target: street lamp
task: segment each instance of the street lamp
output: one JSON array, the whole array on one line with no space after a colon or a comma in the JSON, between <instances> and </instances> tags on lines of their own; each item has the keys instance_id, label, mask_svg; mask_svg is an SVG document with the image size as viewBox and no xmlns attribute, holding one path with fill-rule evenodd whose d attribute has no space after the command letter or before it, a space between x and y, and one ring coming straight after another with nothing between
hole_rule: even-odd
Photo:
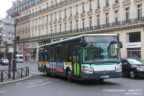
<instances>
[{"instance_id":1,"label":"street lamp","mask_svg":"<svg viewBox=\"0 0 144 96\"><path fill-rule=\"evenodd\" d=\"M14 18L14 29L15 27L14 37L13 48L14 48L13 61L13 65L12 69L13 73L13 79L15 79L15 75L16 69L17 68L16 65L16 52L17 46L16 45L17 41L16 32L16 28L18 21L17 16L21 15L17 13L15 13L10 16L13 18Z\"/></svg>"}]
</instances>

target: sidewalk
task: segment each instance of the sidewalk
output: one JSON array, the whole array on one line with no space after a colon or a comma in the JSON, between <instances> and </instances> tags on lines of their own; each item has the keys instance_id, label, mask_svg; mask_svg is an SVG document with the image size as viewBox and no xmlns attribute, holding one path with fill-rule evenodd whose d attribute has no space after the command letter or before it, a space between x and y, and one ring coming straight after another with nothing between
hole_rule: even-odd
<instances>
[{"instance_id":1,"label":"sidewalk","mask_svg":"<svg viewBox=\"0 0 144 96\"><path fill-rule=\"evenodd\" d=\"M18 78L15 80L12 79L12 78L8 80L6 80L3 82L1 82L1 71L0 72L0 85L5 84L13 83L16 82L28 79L32 77L32 75L31 75L34 71L34 73L40 72L38 70L38 66L37 62L26 62L22 63L17 63L17 67L18 71L19 72L16 72L16 75L20 78ZM5 77L4 75L4 78L8 78L8 64L7 66L1 66L0 64L0 70L7 70L7 71L2 73L6 75ZM23 68L27 68L25 67L29 67L30 72L29 72L27 76L26 74L26 69L20 69ZM20 74L21 74L22 71L22 75L18 75ZM12 72L11 75L13 75ZM22 78L19 77L23 76L22 77ZM31 74L30 73L31 71ZM18 74L17 73L18 73L20 73Z\"/></svg>"},{"instance_id":2,"label":"sidewalk","mask_svg":"<svg viewBox=\"0 0 144 96\"><path fill-rule=\"evenodd\" d=\"M27 79L31 77L31 75L29 75L29 66L25 67L23 67L17 68L15 72L14 73L11 69L10 73L9 70L4 68L0 70L0 84L6 84L16 82Z\"/></svg>"},{"instance_id":3,"label":"sidewalk","mask_svg":"<svg viewBox=\"0 0 144 96\"><path fill-rule=\"evenodd\" d=\"M28 76L14 80L9 80L2 82L0 82L0 85L9 84L13 83L18 82L29 79L33 76L31 75Z\"/></svg>"}]
</instances>

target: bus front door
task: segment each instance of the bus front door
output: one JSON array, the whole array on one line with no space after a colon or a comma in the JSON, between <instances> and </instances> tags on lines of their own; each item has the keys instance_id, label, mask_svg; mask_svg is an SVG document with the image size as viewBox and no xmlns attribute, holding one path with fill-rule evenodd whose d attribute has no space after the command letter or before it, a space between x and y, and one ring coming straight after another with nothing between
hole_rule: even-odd
<instances>
[{"instance_id":1,"label":"bus front door","mask_svg":"<svg viewBox=\"0 0 144 96\"><path fill-rule=\"evenodd\" d=\"M80 59L79 52L79 47L74 47L73 50L73 72L74 76L79 76L80 74L80 61L79 63Z\"/></svg>"}]
</instances>

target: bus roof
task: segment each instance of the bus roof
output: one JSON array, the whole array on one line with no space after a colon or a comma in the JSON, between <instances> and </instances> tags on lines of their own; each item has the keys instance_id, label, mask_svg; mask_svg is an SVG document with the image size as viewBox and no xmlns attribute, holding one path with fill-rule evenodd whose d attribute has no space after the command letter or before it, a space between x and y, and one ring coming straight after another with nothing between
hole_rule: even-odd
<instances>
[{"instance_id":1,"label":"bus roof","mask_svg":"<svg viewBox=\"0 0 144 96\"><path fill-rule=\"evenodd\" d=\"M117 34L84 34L82 35L77 36L73 37L72 37L62 40L50 43L43 45L39 46L41 47L53 45L66 42L69 41L79 39L83 37L84 36L105 36L103 35L110 36L117 36Z\"/></svg>"}]
</instances>

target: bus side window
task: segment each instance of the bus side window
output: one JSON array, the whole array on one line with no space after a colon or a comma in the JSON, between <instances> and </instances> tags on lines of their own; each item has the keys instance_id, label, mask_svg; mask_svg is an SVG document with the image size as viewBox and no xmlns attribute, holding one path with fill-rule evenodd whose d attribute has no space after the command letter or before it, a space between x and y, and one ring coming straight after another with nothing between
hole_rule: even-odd
<instances>
[{"instance_id":1,"label":"bus side window","mask_svg":"<svg viewBox=\"0 0 144 96\"><path fill-rule=\"evenodd\" d=\"M61 61L60 58L60 50L61 52L60 47L57 47L56 50L56 62L60 62Z\"/></svg>"},{"instance_id":2,"label":"bus side window","mask_svg":"<svg viewBox=\"0 0 144 96\"><path fill-rule=\"evenodd\" d=\"M56 51L54 47L52 47L50 53L50 62L54 62L56 58Z\"/></svg>"},{"instance_id":3,"label":"bus side window","mask_svg":"<svg viewBox=\"0 0 144 96\"><path fill-rule=\"evenodd\" d=\"M47 56L48 58L48 54L46 50L45 53L45 61L48 61Z\"/></svg>"},{"instance_id":4,"label":"bus side window","mask_svg":"<svg viewBox=\"0 0 144 96\"><path fill-rule=\"evenodd\" d=\"M78 47L74 47L73 50L73 61L76 62L74 61L79 61L79 47L77 46Z\"/></svg>"},{"instance_id":5,"label":"bus side window","mask_svg":"<svg viewBox=\"0 0 144 96\"><path fill-rule=\"evenodd\" d=\"M65 62L65 48L64 50L65 46L63 45L59 46L56 48L56 61L59 62Z\"/></svg>"},{"instance_id":6,"label":"bus side window","mask_svg":"<svg viewBox=\"0 0 144 96\"><path fill-rule=\"evenodd\" d=\"M61 62L65 62L65 57L66 57L65 53L65 49L61 48L60 57L61 55Z\"/></svg>"},{"instance_id":7,"label":"bus side window","mask_svg":"<svg viewBox=\"0 0 144 96\"><path fill-rule=\"evenodd\" d=\"M66 49L66 62L71 62L72 60L72 48L68 47Z\"/></svg>"},{"instance_id":8,"label":"bus side window","mask_svg":"<svg viewBox=\"0 0 144 96\"><path fill-rule=\"evenodd\" d=\"M42 62L46 61L45 60L45 54L46 53L42 52Z\"/></svg>"},{"instance_id":9,"label":"bus side window","mask_svg":"<svg viewBox=\"0 0 144 96\"><path fill-rule=\"evenodd\" d=\"M50 52L50 57L49 61L52 62L53 62L53 54L54 56L52 49Z\"/></svg>"},{"instance_id":10,"label":"bus side window","mask_svg":"<svg viewBox=\"0 0 144 96\"><path fill-rule=\"evenodd\" d=\"M39 62L41 62L41 52L39 52Z\"/></svg>"},{"instance_id":11,"label":"bus side window","mask_svg":"<svg viewBox=\"0 0 144 96\"><path fill-rule=\"evenodd\" d=\"M50 62L51 52L49 48L48 51L48 62Z\"/></svg>"}]
</instances>

